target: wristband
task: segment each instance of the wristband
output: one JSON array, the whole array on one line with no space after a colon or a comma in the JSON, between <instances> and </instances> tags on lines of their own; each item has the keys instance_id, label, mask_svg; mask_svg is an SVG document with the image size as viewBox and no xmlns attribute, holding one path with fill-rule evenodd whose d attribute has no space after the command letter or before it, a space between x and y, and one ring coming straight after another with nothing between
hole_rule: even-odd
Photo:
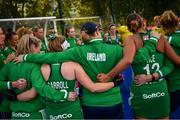
<instances>
[{"instance_id":1,"label":"wristband","mask_svg":"<svg viewBox=\"0 0 180 120\"><path fill-rule=\"evenodd\" d=\"M115 76L113 80L114 86L115 87L119 86L120 85L121 85L124 80L122 75L120 74L116 76Z\"/></svg>"},{"instance_id":2,"label":"wristband","mask_svg":"<svg viewBox=\"0 0 180 120\"><path fill-rule=\"evenodd\" d=\"M152 73L152 81L156 81L156 79L154 75Z\"/></svg>"},{"instance_id":3,"label":"wristband","mask_svg":"<svg viewBox=\"0 0 180 120\"><path fill-rule=\"evenodd\" d=\"M10 89L12 88L12 84L9 80L7 83L7 88Z\"/></svg>"},{"instance_id":4,"label":"wristband","mask_svg":"<svg viewBox=\"0 0 180 120\"><path fill-rule=\"evenodd\" d=\"M22 60L25 61L26 61L27 55L28 54L26 54L22 56Z\"/></svg>"},{"instance_id":5,"label":"wristband","mask_svg":"<svg viewBox=\"0 0 180 120\"><path fill-rule=\"evenodd\" d=\"M12 90L7 90L7 92L6 96L8 100L12 101L16 101L17 99L17 94Z\"/></svg>"}]
</instances>

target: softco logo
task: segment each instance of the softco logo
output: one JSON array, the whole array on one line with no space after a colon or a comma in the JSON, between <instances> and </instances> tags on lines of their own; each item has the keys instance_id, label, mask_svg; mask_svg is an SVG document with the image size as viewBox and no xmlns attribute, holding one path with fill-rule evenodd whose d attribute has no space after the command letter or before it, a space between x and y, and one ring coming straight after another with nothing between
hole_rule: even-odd
<instances>
[{"instance_id":1,"label":"softco logo","mask_svg":"<svg viewBox=\"0 0 180 120\"><path fill-rule=\"evenodd\" d=\"M30 114L28 113L23 113L25 112L20 113L12 112L12 116L15 117L21 117L26 118L30 116Z\"/></svg>"},{"instance_id":2,"label":"softco logo","mask_svg":"<svg viewBox=\"0 0 180 120\"><path fill-rule=\"evenodd\" d=\"M50 120L54 120L65 119L73 117L72 116L72 114L61 114L63 115L58 115L56 116L50 115Z\"/></svg>"},{"instance_id":3,"label":"softco logo","mask_svg":"<svg viewBox=\"0 0 180 120\"><path fill-rule=\"evenodd\" d=\"M154 93L147 95L149 94L143 94L143 99L148 99L161 97L166 95L165 94L164 92L156 92L158 93Z\"/></svg>"}]
</instances>

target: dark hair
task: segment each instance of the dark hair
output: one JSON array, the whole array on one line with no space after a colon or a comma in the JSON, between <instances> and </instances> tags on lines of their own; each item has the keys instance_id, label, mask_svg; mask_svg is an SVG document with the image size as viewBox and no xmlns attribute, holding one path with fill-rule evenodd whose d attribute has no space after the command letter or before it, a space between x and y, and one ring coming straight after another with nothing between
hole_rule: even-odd
<instances>
[{"instance_id":1,"label":"dark hair","mask_svg":"<svg viewBox=\"0 0 180 120\"><path fill-rule=\"evenodd\" d=\"M6 30L2 27L0 27L1 31L2 29L3 34L6 34Z\"/></svg>"},{"instance_id":2,"label":"dark hair","mask_svg":"<svg viewBox=\"0 0 180 120\"><path fill-rule=\"evenodd\" d=\"M113 23L110 23L108 26L108 30L110 30L112 26L117 26Z\"/></svg>"},{"instance_id":3,"label":"dark hair","mask_svg":"<svg viewBox=\"0 0 180 120\"><path fill-rule=\"evenodd\" d=\"M130 32L131 32L135 33L138 29L142 27L143 25L142 19L140 15L135 13L131 13L133 14L128 15L127 19L126 23L127 21L127 26Z\"/></svg>"},{"instance_id":4,"label":"dark hair","mask_svg":"<svg viewBox=\"0 0 180 120\"><path fill-rule=\"evenodd\" d=\"M17 35L17 33L11 31L11 32L6 33L5 38L8 42L9 41L12 39L13 35Z\"/></svg>"}]
</instances>

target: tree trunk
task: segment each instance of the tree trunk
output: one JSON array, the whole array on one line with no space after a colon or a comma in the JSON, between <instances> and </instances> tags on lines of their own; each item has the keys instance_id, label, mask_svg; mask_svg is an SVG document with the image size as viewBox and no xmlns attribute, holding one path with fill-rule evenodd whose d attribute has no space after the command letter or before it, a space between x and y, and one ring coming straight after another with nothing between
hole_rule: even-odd
<instances>
[{"instance_id":1,"label":"tree trunk","mask_svg":"<svg viewBox=\"0 0 180 120\"><path fill-rule=\"evenodd\" d=\"M6 0L3 0L2 3L2 7L3 5L2 10L2 17L4 18L8 18L9 16L7 7L7 3Z\"/></svg>"},{"instance_id":2,"label":"tree trunk","mask_svg":"<svg viewBox=\"0 0 180 120\"><path fill-rule=\"evenodd\" d=\"M24 17L24 12L26 11L24 11L26 0L23 0L22 3L22 17Z\"/></svg>"}]
</instances>

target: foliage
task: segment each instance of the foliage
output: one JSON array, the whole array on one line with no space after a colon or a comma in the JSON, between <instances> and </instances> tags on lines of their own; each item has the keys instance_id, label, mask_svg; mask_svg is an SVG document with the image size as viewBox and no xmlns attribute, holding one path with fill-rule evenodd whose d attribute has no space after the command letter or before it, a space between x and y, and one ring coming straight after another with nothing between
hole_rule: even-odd
<instances>
[{"instance_id":1,"label":"foliage","mask_svg":"<svg viewBox=\"0 0 180 120\"><path fill-rule=\"evenodd\" d=\"M116 23L124 24L126 17L129 13L134 12L134 11L142 15L146 18L152 20L153 16L162 14L162 12L166 10L171 9L176 13L180 14L180 0L127 0L53 0L58 3L59 3L57 7L54 12L56 13L51 12L53 10L51 5L50 4L51 0L1 0L0 3L0 18L8 18L25 17L46 16L56 15L58 19L58 17L68 18L69 17L74 17L95 16L102 16L105 20L107 15L108 16L114 15ZM72 8L75 8L75 12L72 12ZM61 16L60 14L61 11Z\"/></svg>"}]
</instances>

